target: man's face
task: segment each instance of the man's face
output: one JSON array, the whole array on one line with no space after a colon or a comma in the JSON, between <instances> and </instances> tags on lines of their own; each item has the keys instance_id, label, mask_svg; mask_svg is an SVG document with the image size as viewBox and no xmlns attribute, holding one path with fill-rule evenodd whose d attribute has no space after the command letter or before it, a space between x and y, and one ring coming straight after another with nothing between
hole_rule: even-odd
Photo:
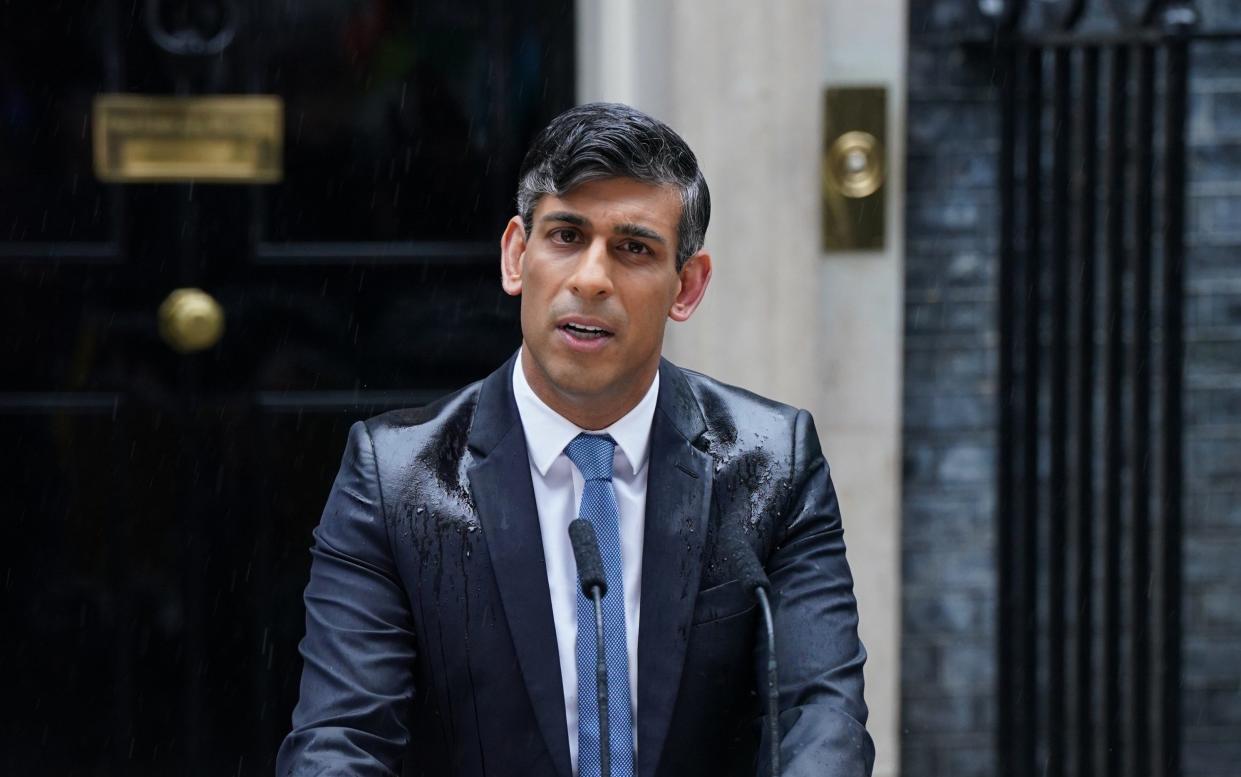
<instances>
[{"instance_id":1,"label":"man's face","mask_svg":"<svg viewBox=\"0 0 1241 777\"><path fill-rule=\"evenodd\" d=\"M710 260L705 254L696 255L680 274L676 269L677 228L681 212L680 194L672 187L644 184L624 177L585 182L563 196L543 195L534 211L529 239L524 238L524 224L515 216L504 235L503 286L508 293L521 295L521 323L531 385L546 401L550 395L573 406L621 406L639 400L657 371L666 320L687 318L697 304L709 276Z\"/></svg>"}]
</instances>

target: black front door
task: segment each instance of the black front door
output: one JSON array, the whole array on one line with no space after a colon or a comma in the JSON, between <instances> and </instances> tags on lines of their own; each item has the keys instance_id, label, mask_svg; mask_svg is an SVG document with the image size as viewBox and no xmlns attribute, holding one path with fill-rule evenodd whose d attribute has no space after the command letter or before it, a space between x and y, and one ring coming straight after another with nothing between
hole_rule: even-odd
<instances>
[{"instance_id":1,"label":"black front door","mask_svg":"<svg viewBox=\"0 0 1241 777\"><path fill-rule=\"evenodd\" d=\"M395 0L242 3L141 0L54 3L17 0L0 5L0 436L2 442L3 634L0 638L0 772L7 774L269 774L296 695L308 546L351 422L392 407L418 404L488 373L519 343L515 303L498 289L498 235L511 212L516 169L531 134L572 100L572 0L522 3ZM92 103L107 92L157 95L270 94L282 98L284 114L283 178L278 184L100 183L93 170ZM220 306L224 334L203 351L180 352L161 334L157 310L179 288Z\"/></svg>"}]
</instances>

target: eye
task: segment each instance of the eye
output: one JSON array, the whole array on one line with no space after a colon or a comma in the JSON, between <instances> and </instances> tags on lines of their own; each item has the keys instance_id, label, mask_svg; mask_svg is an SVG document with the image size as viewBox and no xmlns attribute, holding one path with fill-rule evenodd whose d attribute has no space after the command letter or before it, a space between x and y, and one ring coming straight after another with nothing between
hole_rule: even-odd
<instances>
[{"instance_id":1,"label":"eye","mask_svg":"<svg viewBox=\"0 0 1241 777\"><path fill-rule=\"evenodd\" d=\"M629 240L621 244L620 249L624 252L635 254L650 254L651 252L648 246L640 242L633 240Z\"/></svg>"},{"instance_id":2,"label":"eye","mask_svg":"<svg viewBox=\"0 0 1241 777\"><path fill-rule=\"evenodd\" d=\"M549 235L553 242L569 244L579 242L579 236L576 230L571 228L558 228L551 231Z\"/></svg>"}]
</instances>

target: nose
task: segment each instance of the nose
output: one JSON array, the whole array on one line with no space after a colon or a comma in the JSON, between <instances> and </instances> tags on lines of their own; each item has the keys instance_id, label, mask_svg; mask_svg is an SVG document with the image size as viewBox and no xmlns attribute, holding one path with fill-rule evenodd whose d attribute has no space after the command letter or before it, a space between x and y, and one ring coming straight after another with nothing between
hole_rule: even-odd
<instances>
[{"instance_id":1,"label":"nose","mask_svg":"<svg viewBox=\"0 0 1241 777\"><path fill-rule=\"evenodd\" d=\"M569 286L576 295L587 298L600 298L609 296L613 289L610 273L610 265L606 242L601 239L593 241L587 249L581 252L569 281Z\"/></svg>"}]
</instances>

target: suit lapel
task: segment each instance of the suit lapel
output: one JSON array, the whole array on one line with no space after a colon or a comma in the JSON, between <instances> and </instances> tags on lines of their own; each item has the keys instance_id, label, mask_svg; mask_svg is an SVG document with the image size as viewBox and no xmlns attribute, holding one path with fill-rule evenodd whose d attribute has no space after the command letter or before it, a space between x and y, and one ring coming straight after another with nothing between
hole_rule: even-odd
<instances>
[{"instance_id":1,"label":"suit lapel","mask_svg":"<svg viewBox=\"0 0 1241 777\"><path fill-rule=\"evenodd\" d=\"M712 486L711 457L691 444L706 430L701 411L682 371L666 361L662 362L658 403L652 426L643 550L641 609L638 655L638 773L643 777L653 777L667 737L685 658L690 623L698 589Z\"/></svg>"},{"instance_id":2,"label":"suit lapel","mask_svg":"<svg viewBox=\"0 0 1241 777\"><path fill-rule=\"evenodd\" d=\"M518 660L539 726L560 776L571 777L562 681L543 549L525 439L511 389L511 373L516 359L512 359L484 382L468 444L480 460L469 471L470 484Z\"/></svg>"}]
</instances>

